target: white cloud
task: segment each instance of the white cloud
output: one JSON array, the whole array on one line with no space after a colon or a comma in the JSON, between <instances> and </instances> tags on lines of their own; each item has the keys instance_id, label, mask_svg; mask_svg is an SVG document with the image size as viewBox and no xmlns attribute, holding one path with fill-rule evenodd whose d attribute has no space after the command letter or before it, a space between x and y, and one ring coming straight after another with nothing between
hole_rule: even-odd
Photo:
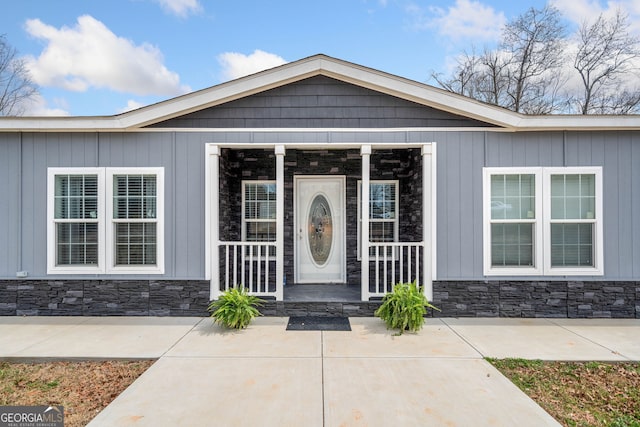
<instances>
[{"instance_id":1,"label":"white cloud","mask_svg":"<svg viewBox=\"0 0 640 427\"><path fill-rule=\"evenodd\" d=\"M146 104L133 100L128 100L126 106L118 110L118 113L123 113L137 109L145 106Z\"/></svg>"},{"instance_id":2,"label":"white cloud","mask_svg":"<svg viewBox=\"0 0 640 427\"><path fill-rule=\"evenodd\" d=\"M222 76L224 80L230 80L238 78L271 68L287 63L281 56L259 50L255 50L252 54L248 55L232 52L228 52L218 55L218 60L222 67Z\"/></svg>"},{"instance_id":3,"label":"white cloud","mask_svg":"<svg viewBox=\"0 0 640 427\"><path fill-rule=\"evenodd\" d=\"M149 44L136 45L131 41L115 35L101 22L90 16L86 15L78 18L77 24L74 28L64 27L58 29L44 23L38 19L27 20L25 27L30 36L46 41L46 46L39 57L26 56L27 64L34 81L41 86L53 86L80 92L93 88L107 88L115 91L140 95L157 95L172 96L188 92L190 88L181 84L178 74L167 69L163 64L163 58L159 49Z\"/></svg>"},{"instance_id":4,"label":"white cloud","mask_svg":"<svg viewBox=\"0 0 640 427\"><path fill-rule=\"evenodd\" d=\"M183 18L187 16L191 13L195 14L200 12L202 8L198 0L153 0L161 5L163 9L169 13L176 15Z\"/></svg>"},{"instance_id":5,"label":"white cloud","mask_svg":"<svg viewBox=\"0 0 640 427\"><path fill-rule=\"evenodd\" d=\"M61 104L59 107L51 107L47 105L47 101L39 94L27 101L24 101L22 105L24 109L24 116L36 116L40 117L47 116L69 116L70 114L67 108L66 101L62 100L57 100L56 103Z\"/></svg>"},{"instance_id":6,"label":"white cloud","mask_svg":"<svg viewBox=\"0 0 640 427\"><path fill-rule=\"evenodd\" d=\"M601 14L608 16L613 16L618 8L629 16L630 30L637 35L640 35L640 1L636 0L617 0L619 1L609 0L604 6L602 0L551 0L550 3L561 11L565 18L577 25L581 25L584 22L592 22Z\"/></svg>"},{"instance_id":7,"label":"white cloud","mask_svg":"<svg viewBox=\"0 0 640 427\"><path fill-rule=\"evenodd\" d=\"M456 0L455 4L445 9L433 6L425 9L415 4L410 4L406 10L413 19L413 27L420 30L435 28L441 36L448 38L454 41L466 40L483 41L494 41L499 37L506 20L503 12L496 12L493 8L475 0Z\"/></svg>"},{"instance_id":8,"label":"white cloud","mask_svg":"<svg viewBox=\"0 0 640 427\"><path fill-rule=\"evenodd\" d=\"M585 21L590 21L598 16L603 11L599 0L551 0L550 4L557 8L568 20L577 24L580 24Z\"/></svg>"}]
</instances>

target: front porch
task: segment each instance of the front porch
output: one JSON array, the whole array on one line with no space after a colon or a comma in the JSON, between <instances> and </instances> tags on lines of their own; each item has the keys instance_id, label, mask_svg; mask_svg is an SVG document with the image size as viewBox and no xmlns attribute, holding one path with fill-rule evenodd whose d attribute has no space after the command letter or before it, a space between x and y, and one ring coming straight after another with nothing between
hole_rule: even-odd
<instances>
[{"instance_id":1,"label":"front porch","mask_svg":"<svg viewBox=\"0 0 640 427\"><path fill-rule=\"evenodd\" d=\"M433 233L435 220L435 144L403 144L379 146L374 144L337 144L329 150L327 145L309 144L236 145L208 144L206 150L206 220L207 279L211 281L210 298L217 299L220 293L236 285L242 285L256 295L280 302L288 301L313 302L362 302L379 300L398 282L416 281L423 286L428 298L432 298L434 251ZM372 200L369 191L381 182L394 184L395 208L381 208L387 201ZM317 207L309 208L316 192L327 205L327 214L318 216ZM342 183L333 196L324 181L327 177ZM250 186L261 186L259 200L248 202ZM299 183L318 178L314 186L303 187Z\"/></svg>"}]
</instances>

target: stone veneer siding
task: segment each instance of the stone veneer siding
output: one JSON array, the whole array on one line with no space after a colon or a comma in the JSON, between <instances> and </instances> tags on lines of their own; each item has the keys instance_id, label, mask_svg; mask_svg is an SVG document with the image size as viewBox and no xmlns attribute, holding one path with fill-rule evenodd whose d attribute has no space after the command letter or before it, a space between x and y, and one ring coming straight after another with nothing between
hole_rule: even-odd
<instances>
[{"instance_id":1,"label":"stone veneer siding","mask_svg":"<svg viewBox=\"0 0 640 427\"><path fill-rule=\"evenodd\" d=\"M443 317L516 317L575 318L640 318L640 282L630 281L501 281L435 281L433 289L433 304L440 308L443 312L434 312L432 316Z\"/></svg>"},{"instance_id":2,"label":"stone veneer siding","mask_svg":"<svg viewBox=\"0 0 640 427\"><path fill-rule=\"evenodd\" d=\"M194 316L208 316L209 280L0 280L0 315L9 316ZM435 281L433 303L443 311L430 311L428 315L436 317L535 317L558 318L640 318L640 282L527 281ZM267 316L313 315L337 316L372 316L380 302L285 302L267 301L261 312Z\"/></svg>"},{"instance_id":3,"label":"stone veneer siding","mask_svg":"<svg viewBox=\"0 0 640 427\"><path fill-rule=\"evenodd\" d=\"M178 280L174 281L154 280L0 280L0 315L37 316L190 316L206 316L209 299L209 280Z\"/></svg>"}]
</instances>

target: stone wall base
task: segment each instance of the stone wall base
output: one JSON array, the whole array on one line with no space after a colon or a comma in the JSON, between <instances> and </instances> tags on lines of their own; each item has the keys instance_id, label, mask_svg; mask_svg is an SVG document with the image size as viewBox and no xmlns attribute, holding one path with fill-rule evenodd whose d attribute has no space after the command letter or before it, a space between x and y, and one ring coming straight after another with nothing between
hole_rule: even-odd
<instances>
[{"instance_id":1,"label":"stone wall base","mask_svg":"<svg viewBox=\"0 0 640 427\"><path fill-rule=\"evenodd\" d=\"M209 299L209 281L199 280L158 281L154 280L0 280L0 315L37 316L206 316Z\"/></svg>"},{"instance_id":2,"label":"stone wall base","mask_svg":"<svg viewBox=\"0 0 640 427\"><path fill-rule=\"evenodd\" d=\"M429 316L440 317L529 317L566 318L640 318L640 282L629 281L435 281L433 285L433 302L442 312L429 311ZM209 303L209 280L27 280L0 280L0 316L208 316L207 307ZM266 316L341 316L356 317L371 316L381 302L285 302L267 301L260 311Z\"/></svg>"},{"instance_id":3,"label":"stone wall base","mask_svg":"<svg viewBox=\"0 0 640 427\"><path fill-rule=\"evenodd\" d=\"M208 316L209 292L210 282L205 280L152 281L144 280L0 280L0 315L5 316L195 316ZM371 316L380 303L376 302L286 302L267 300L260 310L264 316L332 316L359 317Z\"/></svg>"},{"instance_id":4,"label":"stone wall base","mask_svg":"<svg viewBox=\"0 0 640 427\"><path fill-rule=\"evenodd\" d=\"M444 317L512 317L581 318L640 318L640 282L634 281L435 281L433 287L433 304L442 309L442 312L434 312L433 316Z\"/></svg>"}]
</instances>

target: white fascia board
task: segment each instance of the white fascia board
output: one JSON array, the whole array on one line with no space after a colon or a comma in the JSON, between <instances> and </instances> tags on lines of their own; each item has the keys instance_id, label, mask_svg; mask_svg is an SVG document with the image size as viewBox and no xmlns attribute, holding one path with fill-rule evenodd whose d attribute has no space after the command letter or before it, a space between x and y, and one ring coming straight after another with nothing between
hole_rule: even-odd
<instances>
[{"instance_id":1,"label":"white fascia board","mask_svg":"<svg viewBox=\"0 0 640 427\"><path fill-rule=\"evenodd\" d=\"M238 99L312 76L318 74L318 59L296 63L293 63L221 84L213 87L189 94L121 115L122 126L126 128L140 127L186 114L206 108Z\"/></svg>"},{"instance_id":2,"label":"white fascia board","mask_svg":"<svg viewBox=\"0 0 640 427\"><path fill-rule=\"evenodd\" d=\"M503 108L493 106L459 95L421 83L368 68L333 60L324 60L322 64L325 75L356 84L374 90L455 114L506 127L515 127L523 116Z\"/></svg>"},{"instance_id":3,"label":"white fascia board","mask_svg":"<svg viewBox=\"0 0 640 427\"><path fill-rule=\"evenodd\" d=\"M640 130L640 115L634 115L547 115L545 116L523 116L517 127L517 131L552 130L571 130L575 131L600 130Z\"/></svg>"},{"instance_id":4,"label":"white fascia board","mask_svg":"<svg viewBox=\"0 0 640 427\"><path fill-rule=\"evenodd\" d=\"M117 117L10 117L8 118L0 118L0 132L5 131L13 131L18 132L22 131L39 132L89 131L104 130L121 130L122 127Z\"/></svg>"},{"instance_id":5,"label":"white fascia board","mask_svg":"<svg viewBox=\"0 0 640 427\"><path fill-rule=\"evenodd\" d=\"M288 64L282 66L191 93L125 113L113 116L95 117L30 117L0 118L0 131L86 131L134 130L158 122L244 97L299 80L318 74L320 60L312 56L311 58Z\"/></svg>"},{"instance_id":6,"label":"white fascia board","mask_svg":"<svg viewBox=\"0 0 640 427\"><path fill-rule=\"evenodd\" d=\"M322 74L387 94L445 111L499 126L508 131L567 130L640 130L640 115L547 115L531 116L513 112L507 109L487 104L425 84L361 66L326 57L321 60Z\"/></svg>"}]
</instances>

